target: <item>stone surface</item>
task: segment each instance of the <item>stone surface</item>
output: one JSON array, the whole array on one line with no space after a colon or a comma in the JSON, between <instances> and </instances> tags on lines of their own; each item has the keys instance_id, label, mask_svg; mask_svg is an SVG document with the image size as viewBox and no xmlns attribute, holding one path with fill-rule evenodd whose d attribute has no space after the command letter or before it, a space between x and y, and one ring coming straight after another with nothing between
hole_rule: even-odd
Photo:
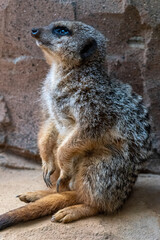
<instances>
[{"instance_id":1,"label":"stone surface","mask_svg":"<svg viewBox=\"0 0 160 240\"><path fill-rule=\"evenodd\" d=\"M133 192L124 206L117 214L110 216L100 215L68 224L54 223L49 222L51 217L46 217L38 220L32 221L14 226L5 230L0 233L0 240L21 240L19 239L28 240L49 240L54 239L58 240L62 239L71 240L75 239L80 240L84 239L87 240L102 240L106 239L111 240L159 240L160 233L160 229L159 225L160 221L160 175L141 174L138 179ZM24 203L19 201L15 196L22 193L46 188L44 183L43 183L41 170L29 161L23 160L22 158L18 158L17 162L25 162L25 169L8 168L7 166L0 166L0 214L10 210L24 205ZM8 156L8 162L13 162L14 156Z\"/></svg>"},{"instance_id":2,"label":"stone surface","mask_svg":"<svg viewBox=\"0 0 160 240\"><path fill-rule=\"evenodd\" d=\"M151 158L149 159L151 160L147 161L145 165L141 171L143 173L149 173L156 174L160 174L160 161L159 154L153 154L155 155Z\"/></svg>"},{"instance_id":3,"label":"stone surface","mask_svg":"<svg viewBox=\"0 0 160 240\"><path fill-rule=\"evenodd\" d=\"M6 135L5 131L6 127L10 124L10 119L7 106L6 107L6 103L3 96L1 94L0 96L0 145L4 145L6 140Z\"/></svg>"},{"instance_id":4,"label":"stone surface","mask_svg":"<svg viewBox=\"0 0 160 240\"><path fill-rule=\"evenodd\" d=\"M0 20L2 17L2 25L0 29L0 36L2 36L2 40L0 44L1 53L0 66L1 71L0 92L3 95L9 109L12 121L11 123L11 127L6 129L3 135L7 136L6 141L6 145L10 148L24 154L25 153L33 155L37 155L37 143L36 145L37 130L39 119L38 115L39 109L39 89L42 81L48 69L41 52L36 46L34 41L30 35L31 28L38 26L39 24L46 25L50 23L51 21L63 18L73 20L74 18L74 10L72 4L65 4L58 1L47 0L37 1L27 1L14 0L10 1L0 1Z\"/></svg>"},{"instance_id":5,"label":"stone surface","mask_svg":"<svg viewBox=\"0 0 160 240\"><path fill-rule=\"evenodd\" d=\"M0 80L0 93L4 98L10 117L10 124L4 128L0 127L0 142L4 144L9 148L19 153L34 156L38 155L36 140L40 118L39 113L39 90L42 82L48 69L41 52L39 48L35 45L35 41L30 36L30 28L41 25L45 25L54 20L65 19L82 21L95 27L105 34L108 40L107 57L108 75L115 76L123 81L131 84L136 92L143 95L145 103L149 108L152 121L153 148L154 152L150 166L154 165L156 168L160 158L160 90L160 54L159 50L160 42L160 19L159 15L160 7L160 2L157 0L141 0L116 0L79 1L75 0L44 0L40 1L4 0L0 0L0 19L1 23L0 30L0 67L1 71Z\"/></svg>"},{"instance_id":6,"label":"stone surface","mask_svg":"<svg viewBox=\"0 0 160 240\"><path fill-rule=\"evenodd\" d=\"M27 170L41 170L41 165L38 163L32 161L26 158L23 158L19 156L6 152L1 152L0 155L0 167L3 167L8 169L12 169Z\"/></svg>"}]
</instances>

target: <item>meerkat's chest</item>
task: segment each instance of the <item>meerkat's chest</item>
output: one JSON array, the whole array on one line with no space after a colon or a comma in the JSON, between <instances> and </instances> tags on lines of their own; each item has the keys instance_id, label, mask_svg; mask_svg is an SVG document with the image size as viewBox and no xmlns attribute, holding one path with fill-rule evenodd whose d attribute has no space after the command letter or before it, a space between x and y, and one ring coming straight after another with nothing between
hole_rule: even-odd
<instances>
[{"instance_id":1,"label":"meerkat's chest","mask_svg":"<svg viewBox=\"0 0 160 240\"><path fill-rule=\"evenodd\" d=\"M59 94L58 94L56 90L51 92L48 91L47 94L46 99L45 99L49 117L53 119L54 122L56 127L60 134L64 135L68 134L74 126L75 125L75 121L73 115L73 111L72 104L70 101L69 97L62 96Z\"/></svg>"},{"instance_id":2,"label":"meerkat's chest","mask_svg":"<svg viewBox=\"0 0 160 240\"><path fill-rule=\"evenodd\" d=\"M45 97L45 106L46 106L49 117L52 118L55 123L56 126L59 131L64 131L66 128L66 130L71 127L74 121L73 118L72 111L72 107L70 106L69 99L61 99L60 95L59 97L58 97L56 92L47 92L46 96Z\"/></svg>"},{"instance_id":3,"label":"meerkat's chest","mask_svg":"<svg viewBox=\"0 0 160 240\"><path fill-rule=\"evenodd\" d=\"M55 74L55 69L53 68L48 74L43 86L42 91L42 99L44 100L47 111L50 118L52 118L55 124L58 131L64 133L70 131L73 126L74 126L75 122L73 115L74 102L72 97L70 95L65 85L64 85L63 89L59 89L58 86L61 80L61 78L59 75Z\"/></svg>"},{"instance_id":4,"label":"meerkat's chest","mask_svg":"<svg viewBox=\"0 0 160 240\"><path fill-rule=\"evenodd\" d=\"M62 98L59 96L58 98L54 97L53 98L53 105L52 112L54 116L54 120L58 130L62 135L66 135L67 134L74 128L75 124L75 120L73 114L73 110L72 106L70 102L70 99L67 97L62 96Z\"/></svg>"}]
</instances>

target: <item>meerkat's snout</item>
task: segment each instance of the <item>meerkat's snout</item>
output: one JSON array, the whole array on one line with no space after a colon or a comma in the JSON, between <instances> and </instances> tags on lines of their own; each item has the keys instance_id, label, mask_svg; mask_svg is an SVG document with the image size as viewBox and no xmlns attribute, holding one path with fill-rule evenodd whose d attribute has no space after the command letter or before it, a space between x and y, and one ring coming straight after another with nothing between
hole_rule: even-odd
<instances>
[{"instance_id":1,"label":"meerkat's snout","mask_svg":"<svg viewBox=\"0 0 160 240\"><path fill-rule=\"evenodd\" d=\"M40 29L36 28L33 28L31 31L31 36L35 38L39 37L40 33Z\"/></svg>"}]
</instances>

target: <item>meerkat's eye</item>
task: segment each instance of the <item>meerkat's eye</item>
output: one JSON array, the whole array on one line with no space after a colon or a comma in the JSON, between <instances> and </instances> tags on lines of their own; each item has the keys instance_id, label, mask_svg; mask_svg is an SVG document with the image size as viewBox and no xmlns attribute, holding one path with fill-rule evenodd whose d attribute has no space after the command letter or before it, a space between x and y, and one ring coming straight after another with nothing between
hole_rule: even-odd
<instances>
[{"instance_id":1,"label":"meerkat's eye","mask_svg":"<svg viewBox=\"0 0 160 240\"><path fill-rule=\"evenodd\" d=\"M58 36L65 36L69 35L67 36L71 35L71 31L66 27L57 27L52 29L52 33L57 35Z\"/></svg>"}]
</instances>

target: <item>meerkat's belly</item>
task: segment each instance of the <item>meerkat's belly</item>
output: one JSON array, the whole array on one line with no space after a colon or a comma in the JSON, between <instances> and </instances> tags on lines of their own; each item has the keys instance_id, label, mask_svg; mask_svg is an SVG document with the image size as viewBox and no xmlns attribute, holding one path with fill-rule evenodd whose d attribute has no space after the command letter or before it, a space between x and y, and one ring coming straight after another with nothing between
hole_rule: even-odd
<instances>
[{"instance_id":1,"label":"meerkat's belly","mask_svg":"<svg viewBox=\"0 0 160 240\"><path fill-rule=\"evenodd\" d=\"M59 108L56 106L57 107L53 107L52 116L53 116L53 120L58 131L61 136L65 136L64 137L69 135L72 130L73 130L75 126L75 122L74 118L70 112L70 110L69 106L66 106L65 109L63 105L63 109Z\"/></svg>"},{"instance_id":2,"label":"meerkat's belly","mask_svg":"<svg viewBox=\"0 0 160 240\"><path fill-rule=\"evenodd\" d=\"M54 122L57 129L60 135L65 136L69 134L73 129L74 128L74 124L72 120L73 119L59 118L60 119L54 118Z\"/></svg>"}]
</instances>

